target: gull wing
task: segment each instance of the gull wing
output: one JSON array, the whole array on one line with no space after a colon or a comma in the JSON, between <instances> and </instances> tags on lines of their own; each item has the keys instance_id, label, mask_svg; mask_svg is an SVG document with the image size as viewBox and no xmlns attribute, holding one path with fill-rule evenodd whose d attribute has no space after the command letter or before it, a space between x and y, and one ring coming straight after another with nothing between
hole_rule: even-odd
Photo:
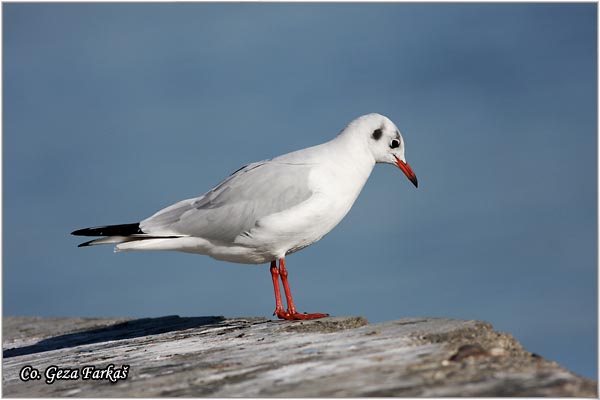
<instances>
[{"instance_id":1,"label":"gull wing","mask_svg":"<svg viewBox=\"0 0 600 400\"><path fill-rule=\"evenodd\" d=\"M252 229L261 218L290 208L309 199L312 193L308 183L310 164L287 163L270 160L266 160L244 166L232 174L217 186L201 197L184 200L162 210L140 223L141 230L145 233L155 235L181 235L198 237L225 243L232 243L237 236Z\"/></svg>"}]
</instances>

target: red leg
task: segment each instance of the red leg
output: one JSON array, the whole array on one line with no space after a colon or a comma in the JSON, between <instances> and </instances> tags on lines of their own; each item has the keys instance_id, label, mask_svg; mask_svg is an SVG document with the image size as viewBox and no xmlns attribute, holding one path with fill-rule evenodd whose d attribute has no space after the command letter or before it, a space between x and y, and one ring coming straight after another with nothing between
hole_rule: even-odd
<instances>
[{"instance_id":1,"label":"red leg","mask_svg":"<svg viewBox=\"0 0 600 400\"><path fill-rule=\"evenodd\" d=\"M281 316L285 315L285 311L283 307L280 290L279 281L279 271L276 265L276 261L272 261L270 268L274 288L276 303L276 308L273 314L278 316L280 318L284 318Z\"/></svg>"},{"instance_id":2,"label":"red leg","mask_svg":"<svg viewBox=\"0 0 600 400\"><path fill-rule=\"evenodd\" d=\"M287 304L288 307L287 310L289 314L297 314L294 302L292 297L291 292L288 281L288 274L287 270L285 266L285 262L284 258L279 260L279 273L281 277Z\"/></svg>"},{"instance_id":3,"label":"red leg","mask_svg":"<svg viewBox=\"0 0 600 400\"><path fill-rule=\"evenodd\" d=\"M279 318L289 320L297 320L314 319L326 317L328 316L328 314L314 313L313 314L299 313L296 310L291 293L288 281L288 275L287 270L285 266L285 261L283 257L279 261L279 274L281 278L285 294L288 307L286 312L283 315L277 314ZM271 265L273 269L274 260ZM277 287L277 291L280 289Z\"/></svg>"}]
</instances>

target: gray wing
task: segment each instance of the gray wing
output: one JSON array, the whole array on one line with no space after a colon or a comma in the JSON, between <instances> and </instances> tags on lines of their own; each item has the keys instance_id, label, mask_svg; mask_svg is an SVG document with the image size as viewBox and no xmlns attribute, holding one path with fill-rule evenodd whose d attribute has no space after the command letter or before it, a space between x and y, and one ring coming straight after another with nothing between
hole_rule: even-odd
<instances>
[{"instance_id":1,"label":"gray wing","mask_svg":"<svg viewBox=\"0 0 600 400\"><path fill-rule=\"evenodd\" d=\"M139 224L144 233L163 235L186 235L224 242L231 242L240 234L253 228L259 219L292 207L308 199L313 194L308 185L309 165L276 162L269 160L251 164L239 169L205 195L194 199L184 200L162 210Z\"/></svg>"}]
</instances>

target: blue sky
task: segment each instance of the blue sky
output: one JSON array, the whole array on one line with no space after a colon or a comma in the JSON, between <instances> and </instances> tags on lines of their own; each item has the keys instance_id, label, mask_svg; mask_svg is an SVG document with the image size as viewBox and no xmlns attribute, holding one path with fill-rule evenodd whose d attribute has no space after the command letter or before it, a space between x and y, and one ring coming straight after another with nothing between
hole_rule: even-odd
<instances>
[{"instance_id":1,"label":"blue sky","mask_svg":"<svg viewBox=\"0 0 600 400\"><path fill-rule=\"evenodd\" d=\"M3 145L4 173L3 302L5 315L132 317L180 315L270 316L274 303L268 266L235 265L196 255L162 252L114 254L109 246L79 249L71 230L96 225L135 222L176 201L200 195L241 165L330 140L353 118L371 111L391 117L405 136L407 158L420 180L416 190L398 169L378 165L353 208L337 228L318 243L287 258L292 290L301 311L364 316L373 322L424 316L485 320L515 336L529 349L589 377L597 375L597 81L596 4L68 4L6 3L3 8Z\"/></svg>"}]
</instances>

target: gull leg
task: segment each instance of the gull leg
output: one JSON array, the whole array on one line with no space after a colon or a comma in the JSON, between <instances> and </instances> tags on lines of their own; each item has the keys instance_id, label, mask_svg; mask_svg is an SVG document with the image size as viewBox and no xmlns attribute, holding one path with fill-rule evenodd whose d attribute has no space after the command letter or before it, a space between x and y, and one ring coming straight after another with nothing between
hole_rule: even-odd
<instances>
[{"instance_id":1,"label":"gull leg","mask_svg":"<svg viewBox=\"0 0 600 400\"><path fill-rule=\"evenodd\" d=\"M282 314L284 315L277 314L278 318L289 320L301 320L322 318L328 316L328 314L317 313L309 314L303 313L298 313L294 304L289 285L288 280L288 274L287 270L285 266L285 259L281 258L279 261L279 275L280 275L284 290L288 307L286 312ZM272 261L271 267L273 270L274 261ZM276 297L279 290L278 286L276 292Z\"/></svg>"},{"instance_id":2,"label":"gull leg","mask_svg":"<svg viewBox=\"0 0 600 400\"><path fill-rule=\"evenodd\" d=\"M284 318L285 314L285 309L284 311L281 295L279 283L279 271L276 265L276 261L271 261L270 272L271 272L274 289L275 295L276 304L276 308L273 314L278 316L280 318Z\"/></svg>"}]
</instances>

